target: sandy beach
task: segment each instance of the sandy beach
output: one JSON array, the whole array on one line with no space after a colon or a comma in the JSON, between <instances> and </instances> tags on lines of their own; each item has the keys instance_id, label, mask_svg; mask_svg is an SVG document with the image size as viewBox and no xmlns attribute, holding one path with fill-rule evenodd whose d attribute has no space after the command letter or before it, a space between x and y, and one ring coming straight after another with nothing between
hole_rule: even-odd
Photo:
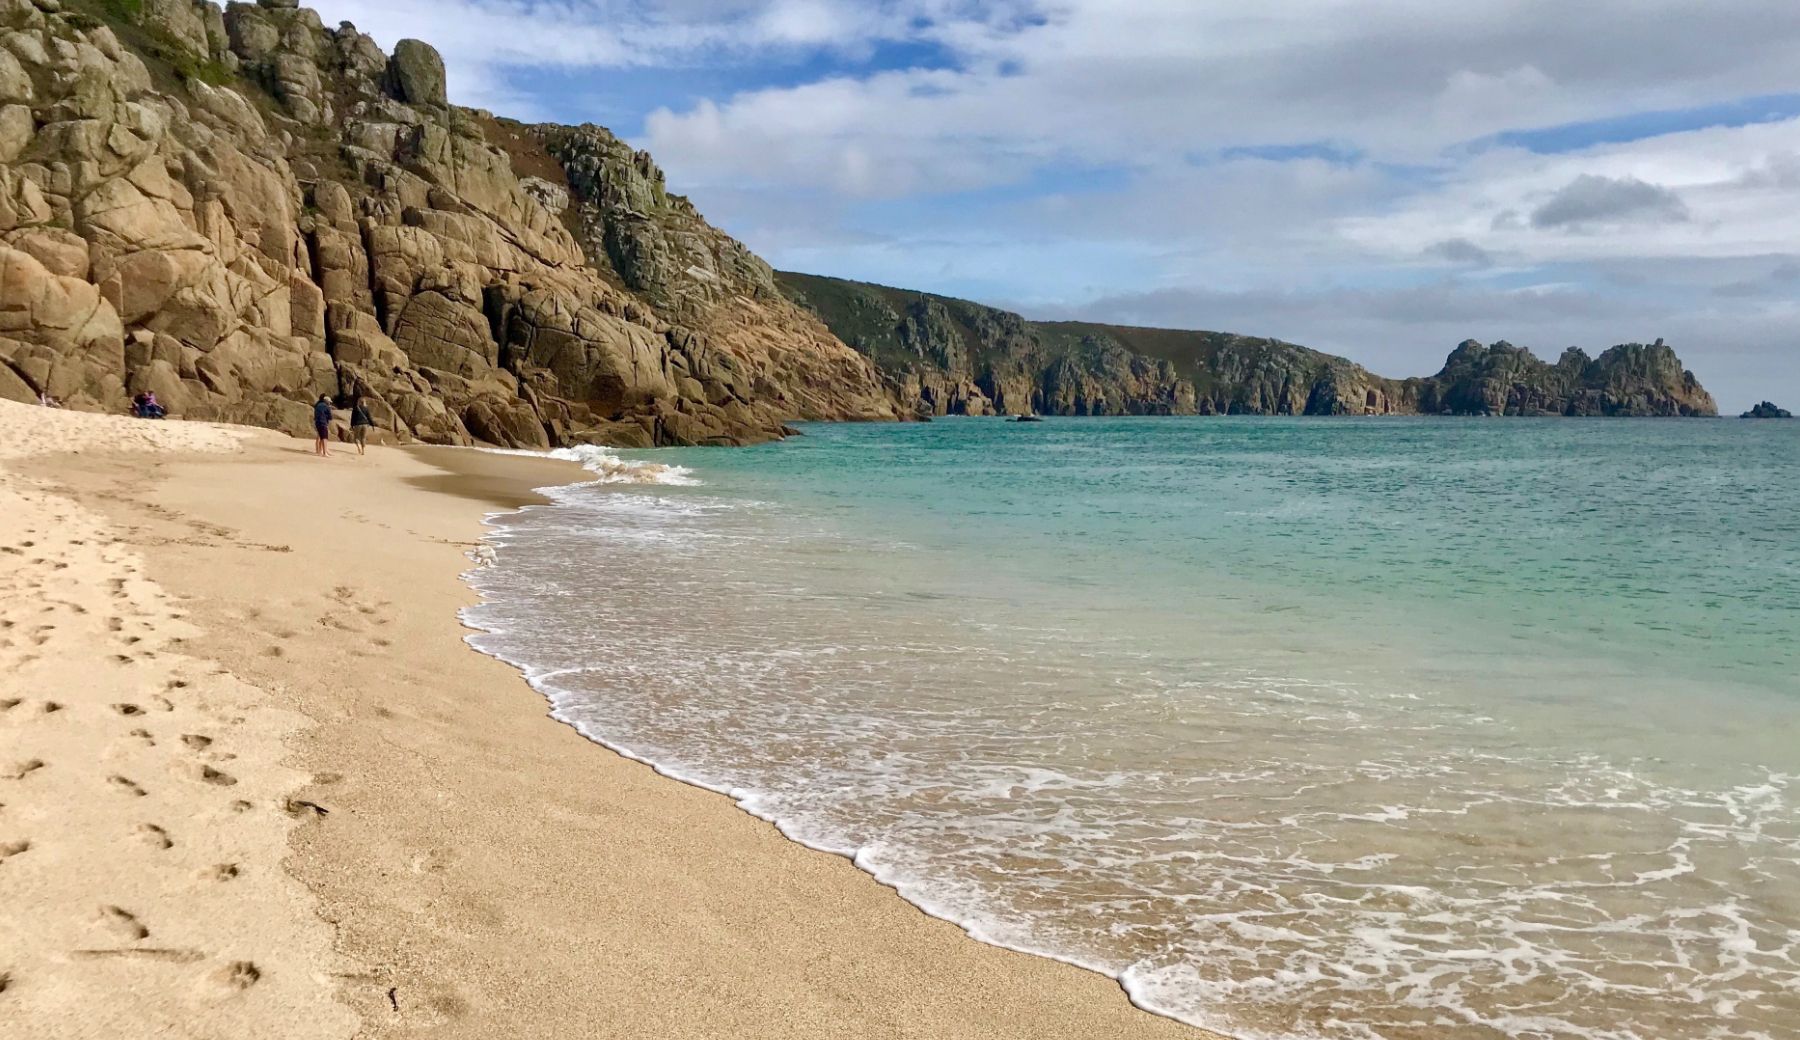
<instances>
[{"instance_id":1,"label":"sandy beach","mask_svg":"<svg viewBox=\"0 0 1800 1040\"><path fill-rule=\"evenodd\" d=\"M262 431L49 412L0 402L0 916L0 1009L10 1036L37 1037L1193 1037L1201 1033L1136 1010L1108 978L979 944L909 905L840 858L800 848L718 796L673 781L598 747L557 721L513 669L467 648L456 612L473 598L461 579L486 513L532 502L530 488L582 479L572 464L447 449L377 449L316 460L305 443Z\"/></svg>"}]
</instances>

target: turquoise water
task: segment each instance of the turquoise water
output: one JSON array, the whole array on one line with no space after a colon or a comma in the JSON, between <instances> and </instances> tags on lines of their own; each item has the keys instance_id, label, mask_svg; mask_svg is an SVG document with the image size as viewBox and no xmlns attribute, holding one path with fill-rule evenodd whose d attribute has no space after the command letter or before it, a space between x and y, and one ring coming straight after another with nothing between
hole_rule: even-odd
<instances>
[{"instance_id":1,"label":"turquoise water","mask_svg":"<svg viewBox=\"0 0 1800 1040\"><path fill-rule=\"evenodd\" d=\"M495 521L499 565L478 574L477 645L524 667L566 722L669 773L728 793L799 841L846 854L917 904L989 940L1111 973L1146 1008L1244 1037L1800 1037L1800 424L1682 421L1207 419L1056 419L1037 426L971 419L902 426L814 426L791 442L745 450L588 455L612 482L558 491L556 503Z\"/></svg>"}]
</instances>

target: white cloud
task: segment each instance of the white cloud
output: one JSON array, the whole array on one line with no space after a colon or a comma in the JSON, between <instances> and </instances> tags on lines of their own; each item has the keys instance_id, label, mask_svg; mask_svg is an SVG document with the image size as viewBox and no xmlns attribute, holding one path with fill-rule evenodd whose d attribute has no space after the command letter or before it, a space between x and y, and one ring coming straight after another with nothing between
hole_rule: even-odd
<instances>
[{"instance_id":1,"label":"white cloud","mask_svg":"<svg viewBox=\"0 0 1800 1040\"><path fill-rule=\"evenodd\" d=\"M926 183L932 166L972 149L996 158L987 181L1004 184L1020 175L1018 158L1152 165L1236 145L1349 140L1379 159L1402 162L1436 157L1447 147L1508 129L1615 115L1623 95L1638 109L1695 105L1793 89L1791 54L1800 47L1800 6L1756 0L1738 0L1735 14L1668 0L1604 0L1578 5L1525 5L1513 0L1479 0L1451 5L1417 0L1377 5L1270 0L1255 9L1172 0L1067 0L1045 8L1041 21L1001 32L990 23L951 22L920 33L955 49L957 70L910 70L835 81L823 96L816 85L749 91L697 112L664 110L648 122L647 142L673 167L699 182L737 175L752 156L791 155L789 169L761 171L789 183L842 189L837 181L808 172L832 167L831 152L854 149L891 169L894 184Z\"/></svg>"}]
</instances>

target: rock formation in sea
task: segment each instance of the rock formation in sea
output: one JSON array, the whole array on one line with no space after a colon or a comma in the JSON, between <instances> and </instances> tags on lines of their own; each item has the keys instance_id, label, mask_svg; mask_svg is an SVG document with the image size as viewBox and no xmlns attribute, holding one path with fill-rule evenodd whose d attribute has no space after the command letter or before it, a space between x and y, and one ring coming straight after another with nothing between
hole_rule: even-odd
<instances>
[{"instance_id":1,"label":"rock formation in sea","mask_svg":"<svg viewBox=\"0 0 1800 1040\"><path fill-rule=\"evenodd\" d=\"M0 0L0 396L31 401L46 392L75 407L120 410L130 394L152 389L174 414L306 431L308 402L320 394L369 397L379 424L397 438L534 447L591 440L628 445L742 443L781 435L788 419L893 419L894 401L873 366L777 291L770 268L668 191L655 164L597 127L520 126L447 103L443 62L428 44L403 40L391 56L348 24L332 29L293 0L217 5L201 0Z\"/></svg>"},{"instance_id":2,"label":"rock formation in sea","mask_svg":"<svg viewBox=\"0 0 1800 1040\"><path fill-rule=\"evenodd\" d=\"M1254 414L1301 415L1469 414L1480 415L1661 416L1715 415L1715 402L1665 343L1617 345L1594 359L1571 347L1554 366L1511 344L1464 342L1450 355L1442 371L1429 378L1391 379L1376 375L1348 360L1282 341L1215 332L1150 329L1077 322L1032 322L1012 313L961 300L844 280L783 272L779 282L794 300L817 313L840 338L871 358L889 379L905 409L933 415L1039 412L1066 415Z\"/></svg>"},{"instance_id":3,"label":"rock formation in sea","mask_svg":"<svg viewBox=\"0 0 1800 1040\"><path fill-rule=\"evenodd\" d=\"M309 431L311 400L363 396L391 439L536 447L592 441L620 445L739 444L781 436L792 419L876 420L945 412L1358 414L1448 410L1574 414L1690 414L1712 405L1666 347L1631 347L1548 366L1503 346L1462 348L1437 380L1384 380L1345 360L1276 341L1226 335L1035 323L975 304L826 280L781 276L670 191L653 160L597 126L525 125L448 103L442 58L425 42L403 40L390 56L348 23L332 29L294 0L0 0L0 397L31 401L46 393L72 407L122 412L131 394L153 390L174 415Z\"/></svg>"},{"instance_id":4,"label":"rock formation in sea","mask_svg":"<svg viewBox=\"0 0 1800 1040\"><path fill-rule=\"evenodd\" d=\"M1739 417L1745 419L1793 419L1792 413L1768 401L1762 401Z\"/></svg>"}]
</instances>

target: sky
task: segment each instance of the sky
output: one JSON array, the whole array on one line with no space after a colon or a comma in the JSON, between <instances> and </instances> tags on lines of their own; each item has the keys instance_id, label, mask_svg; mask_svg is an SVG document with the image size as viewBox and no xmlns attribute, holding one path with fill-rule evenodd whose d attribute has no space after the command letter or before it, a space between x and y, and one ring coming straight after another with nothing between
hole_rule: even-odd
<instances>
[{"instance_id":1,"label":"sky","mask_svg":"<svg viewBox=\"0 0 1800 1040\"><path fill-rule=\"evenodd\" d=\"M330 24L347 19L389 48L405 35L427 39L445 54L453 100L522 119L601 123L655 156L676 191L776 266L967 297L1042 318L1069 318L1273 336L1346 355L1387 376L1430 375L1460 340L1508 340L1546 355L1665 338L1731 413L1766 397L1800 410L1800 5L1790 0L1386 0L1266 0L1253 4L1175 0L310 0Z\"/></svg>"}]
</instances>

